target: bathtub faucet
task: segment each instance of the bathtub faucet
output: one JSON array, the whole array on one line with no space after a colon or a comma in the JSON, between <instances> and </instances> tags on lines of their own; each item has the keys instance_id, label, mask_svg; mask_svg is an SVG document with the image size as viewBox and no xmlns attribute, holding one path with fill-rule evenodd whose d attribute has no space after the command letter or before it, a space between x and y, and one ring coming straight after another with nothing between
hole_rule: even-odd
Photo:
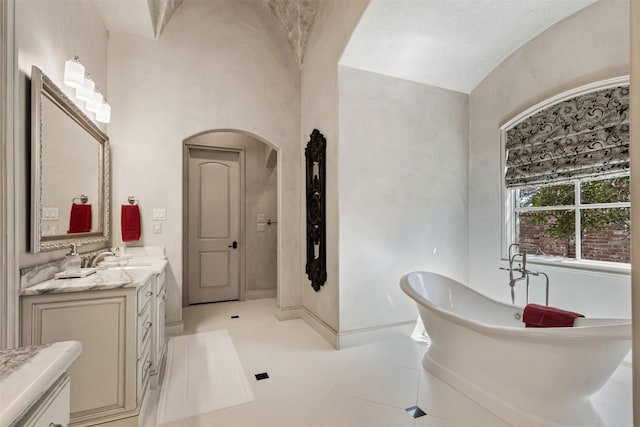
<instances>
[{"instance_id":1,"label":"bathtub faucet","mask_svg":"<svg viewBox=\"0 0 640 427\"><path fill-rule=\"evenodd\" d=\"M529 282L528 277L529 275L538 276L543 276L545 279L545 305L549 306L549 279L547 274L543 272L532 271L530 270L526 270L525 274L527 275L526 290L526 300L528 304L529 298Z\"/></svg>"},{"instance_id":2,"label":"bathtub faucet","mask_svg":"<svg viewBox=\"0 0 640 427\"><path fill-rule=\"evenodd\" d=\"M548 305L548 291L549 283L548 276L544 273L527 269L526 263L527 261L527 254L530 253L534 255L544 255L544 253L538 245L528 244L512 243L508 249L509 268L500 267L500 269L509 271L509 284L511 295L512 303L515 304L515 285L518 281L525 280L526 286L526 299L528 304L529 296L529 275L538 276L544 276L546 283L546 305ZM521 261L516 268L514 265L518 257ZM518 277L513 273L519 273L519 277Z\"/></svg>"}]
</instances>

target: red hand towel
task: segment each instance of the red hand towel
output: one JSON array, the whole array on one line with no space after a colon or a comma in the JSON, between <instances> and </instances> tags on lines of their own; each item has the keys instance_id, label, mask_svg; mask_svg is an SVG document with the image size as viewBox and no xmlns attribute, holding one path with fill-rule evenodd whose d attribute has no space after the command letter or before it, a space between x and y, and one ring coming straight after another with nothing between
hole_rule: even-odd
<instances>
[{"instance_id":1,"label":"red hand towel","mask_svg":"<svg viewBox=\"0 0 640 427\"><path fill-rule=\"evenodd\" d=\"M92 217L91 204L79 204L73 203L70 214L70 222L69 226L68 233L76 233L89 232L91 229Z\"/></svg>"},{"instance_id":2,"label":"red hand towel","mask_svg":"<svg viewBox=\"0 0 640 427\"><path fill-rule=\"evenodd\" d=\"M584 317L584 315L577 313L556 308L535 304L527 304L523 313L523 321L526 325L526 327L572 327L574 320L578 317Z\"/></svg>"},{"instance_id":3,"label":"red hand towel","mask_svg":"<svg viewBox=\"0 0 640 427\"><path fill-rule=\"evenodd\" d=\"M138 205L122 205L121 210L121 225L122 241L125 242L139 240L141 235L140 216Z\"/></svg>"}]
</instances>

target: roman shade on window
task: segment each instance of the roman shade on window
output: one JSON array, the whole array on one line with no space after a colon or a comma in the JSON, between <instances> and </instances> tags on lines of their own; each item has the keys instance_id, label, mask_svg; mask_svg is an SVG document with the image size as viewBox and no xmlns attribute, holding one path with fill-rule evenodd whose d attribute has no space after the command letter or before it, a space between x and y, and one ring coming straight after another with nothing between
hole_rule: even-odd
<instances>
[{"instance_id":1,"label":"roman shade on window","mask_svg":"<svg viewBox=\"0 0 640 427\"><path fill-rule=\"evenodd\" d=\"M506 163L505 185L509 188L545 183L555 183L569 180L625 173L629 170L629 84L624 84L579 95L559 102L541 110L523 119L506 131L505 153Z\"/></svg>"}]
</instances>

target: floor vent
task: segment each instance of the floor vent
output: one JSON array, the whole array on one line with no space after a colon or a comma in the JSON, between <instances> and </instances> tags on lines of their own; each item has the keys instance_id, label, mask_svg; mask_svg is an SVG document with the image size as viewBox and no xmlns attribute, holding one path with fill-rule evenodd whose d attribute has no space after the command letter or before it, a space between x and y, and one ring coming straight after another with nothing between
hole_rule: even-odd
<instances>
[{"instance_id":1,"label":"floor vent","mask_svg":"<svg viewBox=\"0 0 640 427\"><path fill-rule=\"evenodd\" d=\"M418 418L427 415L422 409L417 406L412 406L414 407L406 408L405 411L414 418Z\"/></svg>"},{"instance_id":2,"label":"floor vent","mask_svg":"<svg viewBox=\"0 0 640 427\"><path fill-rule=\"evenodd\" d=\"M257 381L262 380L270 378L269 377L268 373L264 372L264 373L255 374L255 377Z\"/></svg>"}]
</instances>

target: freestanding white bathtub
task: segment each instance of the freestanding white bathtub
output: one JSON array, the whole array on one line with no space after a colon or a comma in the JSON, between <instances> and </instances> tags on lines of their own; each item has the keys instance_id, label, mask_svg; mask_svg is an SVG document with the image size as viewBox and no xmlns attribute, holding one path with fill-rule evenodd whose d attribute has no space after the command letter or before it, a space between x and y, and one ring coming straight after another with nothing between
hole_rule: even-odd
<instances>
[{"instance_id":1,"label":"freestanding white bathtub","mask_svg":"<svg viewBox=\"0 0 640 427\"><path fill-rule=\"evenodd\" d=\"M432 272L412 272L401 278L400 285L403 291L416 301L421 317L432 343L423 359L423 366L426 370L515 426L521 427L548 426L602 426L602 421L588 398L603 386L630 350L631 342L631 324L629 319L602 319L578 318L571 328L525 328L521 320L523 308L506 304L490 299L447 277Z\"/></svg>"}]
</instances>

